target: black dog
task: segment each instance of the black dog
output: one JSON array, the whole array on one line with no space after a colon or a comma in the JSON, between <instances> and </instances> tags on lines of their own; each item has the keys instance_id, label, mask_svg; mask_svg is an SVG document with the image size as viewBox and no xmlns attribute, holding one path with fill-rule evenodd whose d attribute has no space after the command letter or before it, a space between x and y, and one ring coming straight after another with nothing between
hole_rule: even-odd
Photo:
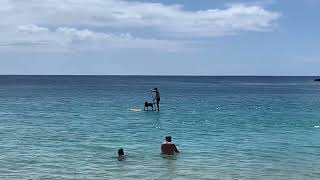
<instances>
[{"instance_id":1,"label":"black dog","mask_svg":"<svg viewBox=\"0 0 320 180\"><path fill-rule=\"evenodd\" d=\"M149 103L146 101L144 105L144 111L146 107L148 112L149 109L147 108L151 107L153 112L153 103Z\"/></svg>"}]
</instances>

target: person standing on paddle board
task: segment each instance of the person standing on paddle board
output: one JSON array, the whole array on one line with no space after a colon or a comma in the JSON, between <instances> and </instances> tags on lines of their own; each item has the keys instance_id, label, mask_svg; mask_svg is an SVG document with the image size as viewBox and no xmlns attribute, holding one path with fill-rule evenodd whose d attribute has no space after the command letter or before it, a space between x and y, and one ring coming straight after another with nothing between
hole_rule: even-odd
<instances>
[{"instance_id":1,"label":"person standing on paddle board","mask_svg":"<svg viewBox=\"0 0 320 180\"><path fill-rule=\"evenodd\" d=\"M151 91L154 92L155 92L155 99L154 97L153 101L156 101L157 108L158 112L160 110L159 106L160 100L160 94L157 88L155 88Z\"/></svg>"}]
</instances>

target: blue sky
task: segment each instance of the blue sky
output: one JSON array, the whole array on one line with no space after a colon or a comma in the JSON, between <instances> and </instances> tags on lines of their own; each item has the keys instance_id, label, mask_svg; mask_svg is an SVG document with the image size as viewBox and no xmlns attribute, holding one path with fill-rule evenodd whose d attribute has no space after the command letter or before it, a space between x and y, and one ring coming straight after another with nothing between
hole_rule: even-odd
<instances>
[{"instance_id":1,"label":"blue sky","mask_svg":"<svg viewBox=\"0 0 320 180\"><path fill-rule=\"evenodd\" d=\"M293 1L289 0L266 0L262 1L246 0L235 0L231 1L223 0L142 0L138 1L126 0L38 0L27 1L5 0L0 2L0 16L5 18L0 23L0 74L133 74L156 75L319 75L320 59L320 11L320 1L316 0Z\"/></svg>"}]
</instances>

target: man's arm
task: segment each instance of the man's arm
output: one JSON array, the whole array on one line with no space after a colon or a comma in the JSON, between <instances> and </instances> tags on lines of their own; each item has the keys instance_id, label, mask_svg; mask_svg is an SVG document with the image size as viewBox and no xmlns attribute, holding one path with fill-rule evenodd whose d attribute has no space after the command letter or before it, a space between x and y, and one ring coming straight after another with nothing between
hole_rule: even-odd
<instances>
[{"instance_id":1,"label":"man's arm","mask_svg":"<svg viewBox=\"0 0 320 180\"><path fill-rule=\"evenodd\" d=\"M161 147L161 153L164 153L164 144L162 144Z\"/></svg>"},{"instance_id":2,"label":"man's arm","mask_svg":"<svg viewBox=\"0 0 320 180\"><path fill-rule=\"evenodd\" d=\"M176 153L180 153L176 146L177 145L174 145L175 151Z\"/></svg>"}]
</instances>

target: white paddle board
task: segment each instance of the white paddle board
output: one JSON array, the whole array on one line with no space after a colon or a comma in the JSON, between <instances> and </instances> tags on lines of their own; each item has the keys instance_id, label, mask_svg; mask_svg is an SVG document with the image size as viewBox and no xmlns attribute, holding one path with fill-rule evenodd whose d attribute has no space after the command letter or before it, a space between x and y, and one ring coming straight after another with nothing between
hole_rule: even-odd
<instances>
[{"instance_id":1,"label":"white paddle board","mask_svg":"<svg viewBox=\"0 0 320 180\"><path fill-rule=\"evenodd\" d=\"M143 110L138 108L137 108L134 108L130 109L130 111L137 112L141 112Z\"/></svg>"}]
</instances>

